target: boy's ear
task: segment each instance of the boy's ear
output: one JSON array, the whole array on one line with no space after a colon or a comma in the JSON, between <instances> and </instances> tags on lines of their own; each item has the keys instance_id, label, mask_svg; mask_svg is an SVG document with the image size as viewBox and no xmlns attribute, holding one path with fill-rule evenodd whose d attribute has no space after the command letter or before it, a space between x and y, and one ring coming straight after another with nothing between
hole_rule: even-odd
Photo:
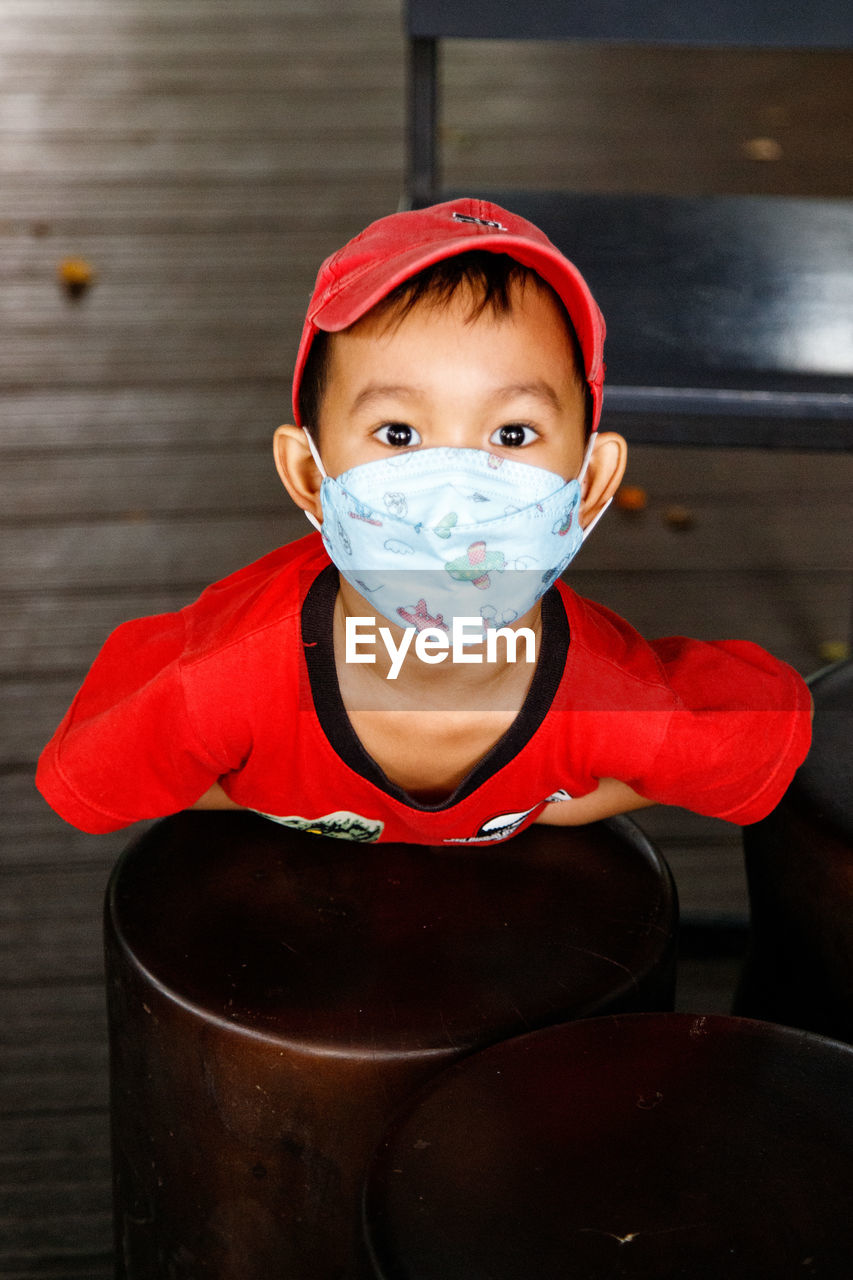
<instances>
[{"instance_id":1,"label":"boy's ear","mask_svg":"<svg viewBox=\"0 0 853 1280\"><path fill-rule=\"evenodd\" d=\"M322 476L313 458L302 428L292 425L283 425L275 432L273 445L276 467L281 480L296 505L314 515L322 523L322 511L320 499Z\"/></svg>"},{"instance_id":2,"label":"boy's ear","mask_svg":"<svg viewBox=\"0 0 853 1280\"><path fill-rule=\"evenodd\" d=\"M592 450L584 479L580 516L581 527L586 527L600 513L607 502L613 497L623 478L627 462L627 443L621 435L613 432L598 432L595 436Z\"/></svg>"}]
</instances>

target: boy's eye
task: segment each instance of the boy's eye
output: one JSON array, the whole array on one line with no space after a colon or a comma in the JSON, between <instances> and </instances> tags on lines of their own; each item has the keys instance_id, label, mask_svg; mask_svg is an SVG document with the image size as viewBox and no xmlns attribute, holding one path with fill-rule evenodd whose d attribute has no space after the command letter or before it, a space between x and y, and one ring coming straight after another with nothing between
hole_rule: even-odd
<instances>
[{"instance_id":1,"label":"boy's eye","mask_svg":"<svg viewBox=\"0 0 853 1280\"><path fill-rule=\"evenodd\" d=\"M490 443L506 447L518 447L532 443L538 437L538 433L531 427L520 423L511 423L503 426L496 430L490 438Z\"/></svg>"},{"instance_id":2,"label":"boy's eye","mask_svg":"<svg viewBox=\"0 0 853 1280\"><path fill-rule=\"evenodd\" d=\"M408 424L400 423L385 423L374 434L381 443L394 447L402 448L421 443L421 438L418 432Z\"/></svg>"}]
</instances>

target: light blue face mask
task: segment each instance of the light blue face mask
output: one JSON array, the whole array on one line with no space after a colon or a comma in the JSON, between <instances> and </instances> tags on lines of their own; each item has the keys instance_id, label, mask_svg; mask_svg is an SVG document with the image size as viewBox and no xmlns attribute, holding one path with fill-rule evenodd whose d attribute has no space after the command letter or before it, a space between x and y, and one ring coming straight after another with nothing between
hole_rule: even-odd
<instances>
[{"instance_id":1,"label":"light blue face mask","mask_svg":"<svg viewBox=\"0 0 853 1280\"><path fill-rule=\"evenodd\" d=\"M597 520L582 530L578 519L582 485L594 438L590 439L579 476L567 481L554 472L475 449L437 447L407 451L354 467L335 478L328 476L308 431L308 444L323 478L321 490L322 526L310 513L306 515L321 532L328 554L342 575L384 618L401 627L452 629L454 618L481 618L484 629L511 625L530 610L570 562Z\"/></svg>"}]
</instances>

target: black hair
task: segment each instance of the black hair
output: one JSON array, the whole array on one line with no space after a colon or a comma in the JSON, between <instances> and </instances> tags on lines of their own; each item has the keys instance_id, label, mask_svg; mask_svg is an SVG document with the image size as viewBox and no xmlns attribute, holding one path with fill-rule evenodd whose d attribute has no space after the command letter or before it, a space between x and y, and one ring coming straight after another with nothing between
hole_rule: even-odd
<instances>
[{"instance_id":1,"label":"black hair","mask_svg":"<svg viewBox=\"0 0 853 1280\"><path fill-rule=\"evenodd\" d=\"M584 396L584 414L586 435L591 431L593 405L592 396L585 374L583 355L573 323L561 298L537 273L506 254L475 250L440 260L404 281L387 295L369 313L372 317L393 314L398 323L423 300L446 304L464 284L470 290L472 301L469 319L473 320L489 309L496 316L506 316L512 311L512 290L517 284L523 287L531 280L552 295L564 320L575 373ZM314 338L303 371L299 391L299 410L302 423L311 429L316 443L319 414L327 383L331 334L321 330Z\"/></svg>"}]
</instances>

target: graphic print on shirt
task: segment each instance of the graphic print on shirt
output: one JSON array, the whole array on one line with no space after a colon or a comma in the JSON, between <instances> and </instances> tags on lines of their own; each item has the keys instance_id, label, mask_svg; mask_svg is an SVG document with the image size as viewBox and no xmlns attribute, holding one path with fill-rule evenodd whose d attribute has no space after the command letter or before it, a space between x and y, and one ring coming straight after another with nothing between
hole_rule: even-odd
<instances>
[{"instance_id":1,"label":"graphic print on shirt","mask_svg":"<svg viewBox=\"0 0 853 1280\"><path fill-rule=\"evenodd\" d=\"M541 805L535 805L522 811L506 812L499 814L485 822L474 836L464 837L446 837L442 843L473 843L506 840L522 827L527 817L545 804L571 800L572 796L566 789L560 788L545 798Z\"/></svg>"},{"instance_id":2,"label":"graphic print on shirt","mask_svg":"<svg viewBox=\"0 0 853 1280\"><path fill-rule=\"evenodd\" d=\"M377 842L385 825L382 821L370 819L348 811L336 811L314 819L297 816L280 816L255 810L261 816L280 825L312 834L366 843Z\"/></svg>"},{"instance_id":3,"label":"graphic print on shirt","mask_svg":"<svg viewBox=\"0 0 853 1280\"><path fill-rule=\"evenodd\" d=\"M442 843L449 843L458 844L506 840L523 826L526 818L542 806L536 805L522 811L506 812L499 814L483 823L475 835L464 837L446 837Z\"/></svg>"}]
</instances>

